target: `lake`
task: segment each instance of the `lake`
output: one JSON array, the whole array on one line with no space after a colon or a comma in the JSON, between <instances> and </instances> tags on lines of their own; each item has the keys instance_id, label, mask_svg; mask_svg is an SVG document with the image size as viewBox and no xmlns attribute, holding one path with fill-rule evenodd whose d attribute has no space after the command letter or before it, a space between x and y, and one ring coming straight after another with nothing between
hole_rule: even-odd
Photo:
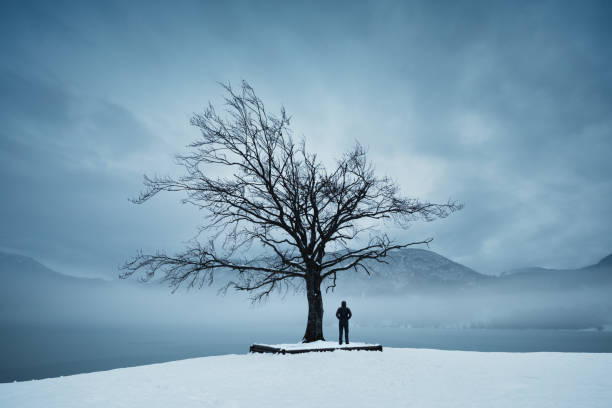
<instances>
[{"instance_id":1,"label":"lake","mask_svg":"<svg viewBox=\"0 0 612 408\"><path fill-rule=\"evenodd\" d=\"M289 343L298 341L303 333L304 326L282 326L242 325L235 327L229 325L141 327L124 326L106 327L75 325L13 325L0 327L0 382L10 382L61 376L198 357L225 354L245 354L252 343ZM382 344L387 347L404 347L478 351L527 352L551 351L608 353L612 352L612 331L540 330L460 329L433 329L360 327L355 325L351 327L351 340ZM337 327L330 325L324 328L328 340L336 340Z\"/></svg>"}]
</instances>

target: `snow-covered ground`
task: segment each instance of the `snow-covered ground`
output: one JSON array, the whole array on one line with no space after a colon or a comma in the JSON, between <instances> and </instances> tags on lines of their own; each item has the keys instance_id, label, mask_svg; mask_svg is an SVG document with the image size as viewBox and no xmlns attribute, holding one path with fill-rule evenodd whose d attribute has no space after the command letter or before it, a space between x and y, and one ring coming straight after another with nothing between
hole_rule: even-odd
<instances>
[{"instance_id":1,"label":"snow-covered ground","mask_svg":"<svg viewBox=\"0 0 612 408\"><path fill-rule=\"evenodd\" d=\"M612 354L560 353L494 353L385 348L384 352L344 351L290 355L257 354L216 356L28 382L0 384L0 407L46 407L144 407L267 407L471 407L556 407L612 407Z\"/></svg>"}]
</instances>

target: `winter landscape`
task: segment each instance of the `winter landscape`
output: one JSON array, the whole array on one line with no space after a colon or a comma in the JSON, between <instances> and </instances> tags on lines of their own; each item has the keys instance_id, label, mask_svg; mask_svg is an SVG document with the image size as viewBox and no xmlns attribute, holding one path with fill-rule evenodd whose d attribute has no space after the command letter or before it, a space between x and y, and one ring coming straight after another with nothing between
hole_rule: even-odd
<instances>
[{"instance_id":1,"label":"winter landscape","mask_svg":"<svg viewBox=\"0 0 612 408\"><path fill-rule=\"evenodd\" d=\"M0 201L0 407L609 407L612 403L612 164L612 101L610 5L606 2L308 2L39 2L2 2L0 16L0 174L4 180Z\"/></svg>"},{"instance_id":2,"label":"winter landscape","mask_svg":"<svg viewBox=\"0 0 612 408\"><path fill-rule=\"evenodd\" d=\"M609 374L612 358L610 354L603 355L568 353L484 353L402 348L391 348L382 353L368 352L341 352L285 356L263 355L231 355L208 357L23 383L0 384L1 400L6 406L100 407L125 406L165 407L170 405L188 407L218 407L253 406L282 407L286 406L307 407L317 406L344 407L366 406L439 407L465 406L476 407L574 407L579 406L608 407L612 394Z\"/></svg>"}]
</instances>

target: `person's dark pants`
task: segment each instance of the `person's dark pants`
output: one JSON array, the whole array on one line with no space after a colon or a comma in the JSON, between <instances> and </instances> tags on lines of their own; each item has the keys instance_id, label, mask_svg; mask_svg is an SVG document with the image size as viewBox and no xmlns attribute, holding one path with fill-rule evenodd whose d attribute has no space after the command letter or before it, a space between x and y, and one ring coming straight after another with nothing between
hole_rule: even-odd
<instances>
[{"instance_id":1,"label":"person's dark pants","mask_svg":"<svg viewBox=\"0 0 612 408\"><path fill-rule=\"evenodd\" d=\"M344 322L340 321L339 324L339 344L342 344L342 333L344 329L345 340L346 344L349 344L349 327L348 322Z\"/></svg>"}]
</instances>

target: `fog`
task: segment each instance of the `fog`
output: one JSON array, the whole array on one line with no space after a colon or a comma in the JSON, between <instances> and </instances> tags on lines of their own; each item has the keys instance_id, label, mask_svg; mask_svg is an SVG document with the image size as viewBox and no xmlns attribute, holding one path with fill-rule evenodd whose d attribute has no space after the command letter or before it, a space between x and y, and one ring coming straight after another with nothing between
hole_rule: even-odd
<instances>
[{"instance_id":1,"label":"fog","mask_svg":"<svg viewBox=\"0 0 612 408\"><path fill-rule=\"evenodd\" d=\"M76 281L66 285L21 288L5 291L1 301L0 320L6 324L74 324L94 326L193 326L197 327L221 325L254 326L265 331L266 327L285 326L305 327L307 304L305 295L300 292L275 293L266 301L253 304L245 293L231 291L220 296L216 287L193 290L180 289L174 293L164 285L132 282ZM324 322L329 332L336 321L334 314L341 301L346 299L354 314L351 324L357 327L470 328L504 328L601 329L612 324L612 301L609 296L612 286L551 290L532 289L526 290L519 288L508 290L506 286L483 285L479 287L439 289L401 294L372 294L347 291L340 287L324 296ZM298 342L303 332L291 333Z\"/></svg>"},{"instance_id":2,"label":"fog","mask_svg":"<svg viewBox=\"0 0 612 408\"><path fill-rule=\"evenodd\" d=\"M176 291L158 282L141 283L136 279L107 281L72 277L52 271L30 258L0 252L0 381L26 380L210 355L247 352L250 344L299 342L304 334L308 309L305 294L299 290L273 294L264 302L251 303L248 293L229 290L226 294L219 294L222 280L200 290L180 288ZM497 277L485 276L430 251L411 249L393 253L387 263L370 276L349 272L339 276L336 289L324 293L324 334L327 340L335 340L338 332L335 310L345 299L354 314L350 324L351 340L380 343L387 347L416 347L486 351L553 351L612 352L612 301L609 295L612 289L610 256L597 264L577 270L558 271L537 269Z\"/></svg>"}]
</instances>

